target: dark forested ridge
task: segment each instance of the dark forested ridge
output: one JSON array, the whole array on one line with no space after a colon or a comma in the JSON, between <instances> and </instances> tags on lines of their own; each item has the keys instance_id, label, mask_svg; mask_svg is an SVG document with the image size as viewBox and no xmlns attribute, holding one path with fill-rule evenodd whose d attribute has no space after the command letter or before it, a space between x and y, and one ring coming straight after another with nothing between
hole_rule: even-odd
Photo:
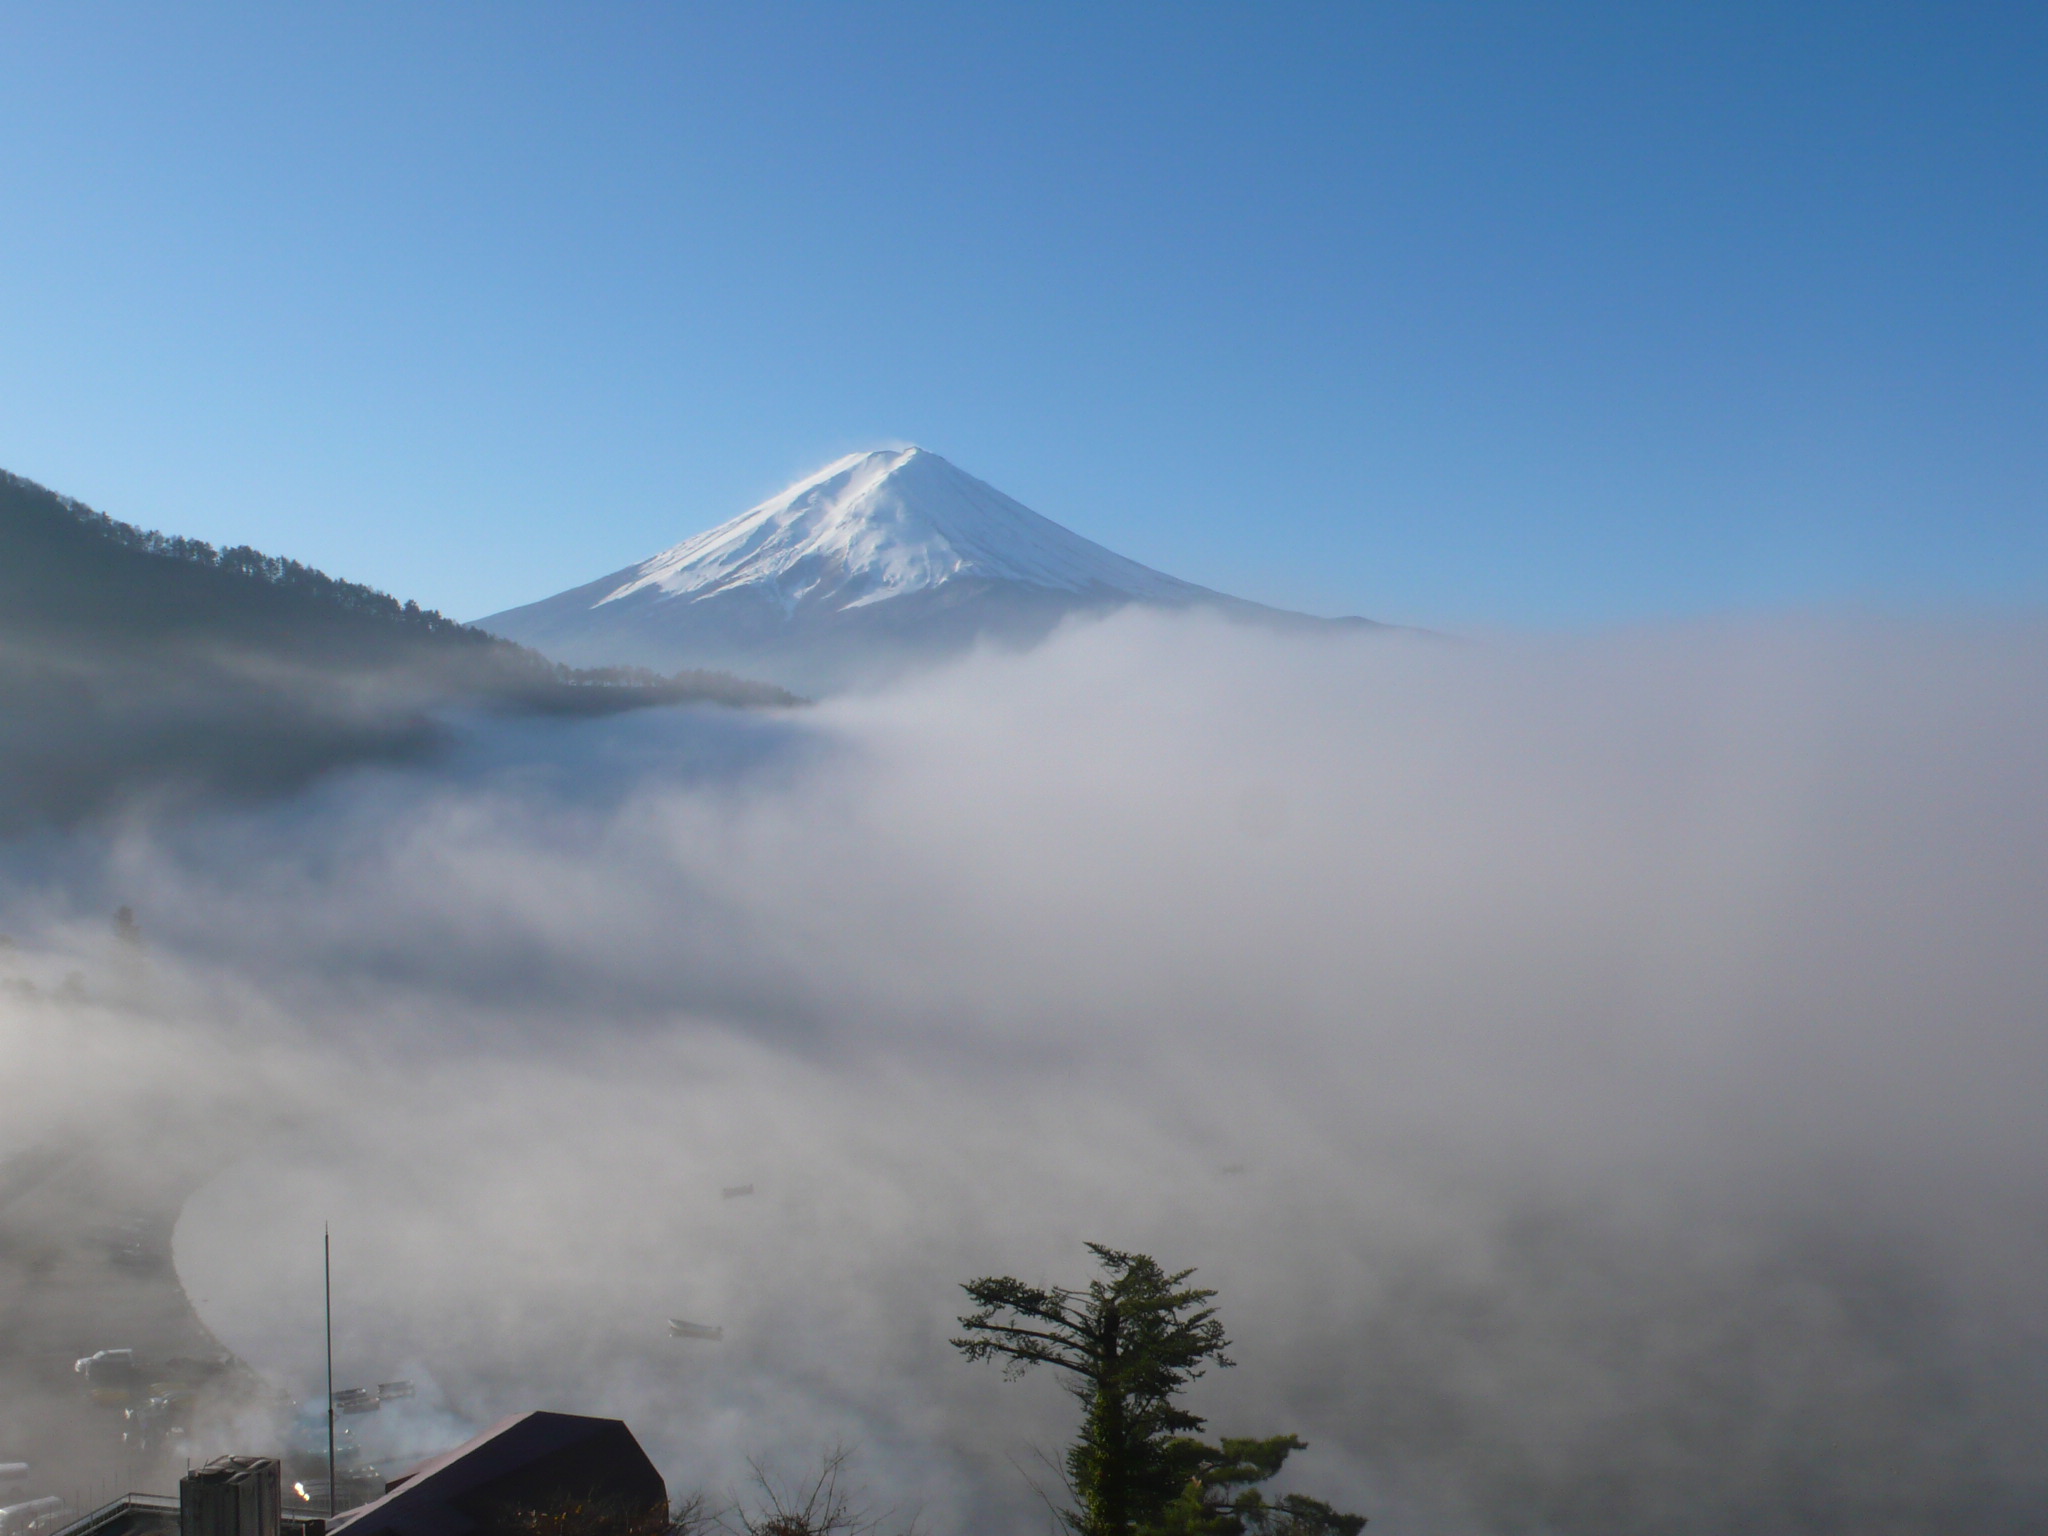
<instances>
[{"instance_id":1,"label":"dark forested ridge","mask_svg":"<svg viewBox=\"0 0 2048 1536\"><path fill-rule=\"evenodd\" d=\"M394 654L423 640L488 645L492 638L430 610L245 546L218 551L205 542L138 529L15 475L0 471L0 622L11 636L25 631L105 642L208 635L304 649L348 634L370 650Z\"/></svg>"},{"instance_id":2,"label":"dark forested ridge","mask_svg":"<svg viewBox=\"0 0 2048 1536\"><path fill-rule=\"evenodd\" d=\"M458 706L524 713L599 714L656 704L698 701L742 705L795 702L781 690L718 673L657 674L617 669L577 671L418 605L247 547L218 550L203 542L144 531L13 475L0 472L0 831L43 820L69 821L144 798L261 794L289 788L344 762L422 756L442 738L433 711Z\"/></svg>"}]
</instances>

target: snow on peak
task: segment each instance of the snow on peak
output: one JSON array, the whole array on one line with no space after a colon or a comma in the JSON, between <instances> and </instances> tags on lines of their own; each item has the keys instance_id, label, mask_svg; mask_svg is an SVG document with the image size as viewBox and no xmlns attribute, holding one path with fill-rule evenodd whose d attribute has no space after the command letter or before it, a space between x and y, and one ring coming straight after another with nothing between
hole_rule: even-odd
<instances>
[{"instance_id":1,"label":"snow on peak","mask_svg":"<svg viewBox=\"0 0 2048 1536\"><path fill-rule=\"evenodd\" d=\"M745 587L773 597L786 612L804 607L855 608L964 578L1008 582L1059 591L1174 602L1211 597L1206 590L1161 574L1068 531L924 449L913 447L852 454L831 464L724 524L684 541L629 570L599 606L649 589L659 598L696 599Z\"/></svg>"}]
</instances>

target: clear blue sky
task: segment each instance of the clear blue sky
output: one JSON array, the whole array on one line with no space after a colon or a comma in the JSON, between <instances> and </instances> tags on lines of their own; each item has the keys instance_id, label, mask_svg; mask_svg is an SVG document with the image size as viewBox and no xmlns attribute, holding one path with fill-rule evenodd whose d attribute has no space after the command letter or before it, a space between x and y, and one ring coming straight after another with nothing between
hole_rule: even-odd
<instances>
[{"instance_id":1,"label":"clear blue sky","mask_svg":"<svg viewBox=\"0 0 2048 1536\"><path fill-rule=\"evenodd\" d=\"M2037 4L1352 4L8 5L0 26L0 463L136 522L292 555L468 618L597 576L724 518L837 453L886 441L919 441L1076 530L1176 574L1274 602L1442 625L1590 625L1755 605L2041 606L2048 594L2048 10Z\"/></svg>"}]
</instances>

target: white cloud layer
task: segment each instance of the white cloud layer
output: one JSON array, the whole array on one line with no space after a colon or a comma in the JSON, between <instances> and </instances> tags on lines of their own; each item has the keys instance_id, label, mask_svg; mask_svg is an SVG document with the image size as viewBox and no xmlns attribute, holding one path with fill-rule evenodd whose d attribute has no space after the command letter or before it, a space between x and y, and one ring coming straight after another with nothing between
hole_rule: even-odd
<instances>
[{"instance_id":1,"label":"white cloud layer","mask_svg":"<svg viewBox=\"0 0 2048 1536\"><path fill-rule=\"evenodd\" d=\"M2047 1518L2048 1342L2048 963L2048 652L2039 629L1754 623L1538 644L1279 638L1196 621L1128 618L786 718L681 712L572 726L478 725L440 772L360 772L289 806L18 855L5 920L45 998L0 1002L0 1052L27 1108L1 1132L10 1150L135 1101L199 1103L224 1170L192 1203L179 1233L179 1265L215 1329L279 1380L307 1387L318 1358L318 1227L335 1223L344 1385L415 1371L473 1423L535 1405L624 1415L681 1487L731 1482L749 1454L798 1462L836 1441L859 1445L870 1490L944 1530L1039 1530L1045 1516L1015 1465L1061 1443L1071 1408L1049 1380L1008 1386L947 1348L960 1281L988 1271L1080 1281L1087 1238L1151 1252L1215 1285L1242 1366L1204 1381L1196 1403L1219 1433L1302 1433L1298 1486L1370 1514L1382 1532L2031 1531ZM148 943L140 960L97 936L115 900L135 905ZM669 1340L669 1316L724 1326L722 1343ZM47 1000L74 967L86 1001Z\"/></svg>"}]
</instances>

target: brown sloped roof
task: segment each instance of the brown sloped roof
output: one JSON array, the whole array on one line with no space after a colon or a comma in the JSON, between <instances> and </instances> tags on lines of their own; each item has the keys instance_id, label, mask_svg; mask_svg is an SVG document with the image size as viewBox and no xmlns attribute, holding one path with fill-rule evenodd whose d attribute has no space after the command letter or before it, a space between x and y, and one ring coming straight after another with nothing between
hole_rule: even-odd
<instances>
[{"instance_id":1,"label":"brown sloped roof","mask_svg":"<svg viewBox=\"0 0 2048 1536\"><path fill-rule=\"evenodd\" d=\"M328 1528L331 1536L466 1536L494 1528L511 1509L546 1507L567 1500L585 1500L635 1512L667 1503L666 1484L626 1425L619 1420L537 1411L510 1417L463 1444L423 1464L381 1498L337 1518Z\"/></svg>"}]
</instances>

